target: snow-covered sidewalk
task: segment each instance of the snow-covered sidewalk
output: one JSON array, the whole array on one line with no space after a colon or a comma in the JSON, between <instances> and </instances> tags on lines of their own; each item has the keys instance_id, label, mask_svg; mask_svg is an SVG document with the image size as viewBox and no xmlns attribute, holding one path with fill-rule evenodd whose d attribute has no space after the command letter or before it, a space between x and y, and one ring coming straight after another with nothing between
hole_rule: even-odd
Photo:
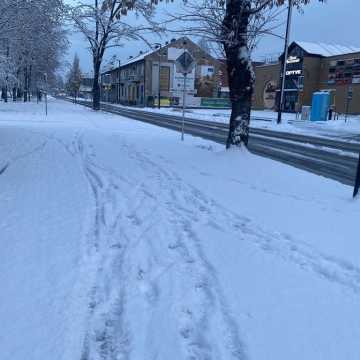
<instances>
[{"instance_id":1,"label":"snow-covered sidewalk","mask_svg":"<svg viewBox=\"0 0 360 360\"><path fill-rule=\"evenodd\" d=\"M0 359L5 360L30 360L169 359L340 360L358 360L360 331L360 247L357 234L360 202L352 200L350 187L241 151L226 152L220 145L188 136L182 144L178 133L105 113L95 113L81 106L54 100L49 102L49 117L45 118L41 104L0 104L0 300Z\"/></svg>"}]
</instances>

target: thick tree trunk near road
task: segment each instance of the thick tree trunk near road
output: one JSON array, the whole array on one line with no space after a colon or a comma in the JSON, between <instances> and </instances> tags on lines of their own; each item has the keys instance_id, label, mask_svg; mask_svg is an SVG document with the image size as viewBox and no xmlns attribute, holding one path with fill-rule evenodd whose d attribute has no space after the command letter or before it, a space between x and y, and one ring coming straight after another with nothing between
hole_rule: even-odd
<instances>
[{"instance_id":1,"label":"thick tree trunk near road","mask_svg":"<svg viewBox=\"0 0 360 360\"><path fill-rule=\"evenodd\" d=\"M226 29L224 45L227 61L227 68L229 80L230 98L232 109L230 120L228 137L227 142L227 149L233 145L239 146L248 144L250 118L252 98L254 87L254 75L248 47L248 30L250 14L251 9L249 0L229 0L227 4L226 13L223 23L225 29Z\"/></svg>"},{"instance_id":2,"label":"thick tree trunk near road","mask_svg":"<svg viewBox=\"0 0 360 360\"><path fill-rule=\"evenodd\" d=\"M94 71L93 90L92 88L93 96L93 110L100 110L100 95L101 97L100 90L100 86L99 82L100 78L100 63L98 60L94 60Z\"/></svg>"}]
</instances>

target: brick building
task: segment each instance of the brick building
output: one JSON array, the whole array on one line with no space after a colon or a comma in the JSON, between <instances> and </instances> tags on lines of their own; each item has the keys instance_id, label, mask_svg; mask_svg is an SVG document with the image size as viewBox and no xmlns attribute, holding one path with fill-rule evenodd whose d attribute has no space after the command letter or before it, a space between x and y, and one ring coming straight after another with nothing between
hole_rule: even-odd
<instances>
[{"instance_id":1,"label":"brick building","mask_svg":"<svg viewBox=\"0 0 360 360\"><path fill-rule=\"evenodd\" d=\"M218 61L186 37L170 41L162 47L146 52L141 52L135 57L131 57L126 62L121 62L120 66L111 70L104 72L101 77L102 87L102 100L130 105L135 105L139 106L150 105L157 102L159 89L159 77L160 79L160 90L161 102L164 104L180 104L182 101L183 75L176 71L175 61L184 51L188 51L195 60L196 65L192 73L187 76L187 97L186 101L188 105L200 105L200 101L201 97L217 97L219 89L219 71L220 65ZM159 62L160 64L160 78L159 75Z\"/></svg>"},{"instance_id":2,"label":"brick building","mask_svg":"<svg viewBox=\"0 0 360 360\"><path fill-rule=\"evenodd\" d=\"M328 91L331 95L331 102L337 112L345 113L348 91L353 91L353 98L349 105L349 113L360 114L360 48L346 46L318 43L300 42L296 41L290 45L286 68L285 91L285 99L284 103L285 111L298 111L302 105L311 105L313 93L317 91ZM254 100L254 109L275 109L279 101L280 77L284 56L282 55L277 63L263 64L255 67L256 78Z\"/></svg>"}]
</instances>

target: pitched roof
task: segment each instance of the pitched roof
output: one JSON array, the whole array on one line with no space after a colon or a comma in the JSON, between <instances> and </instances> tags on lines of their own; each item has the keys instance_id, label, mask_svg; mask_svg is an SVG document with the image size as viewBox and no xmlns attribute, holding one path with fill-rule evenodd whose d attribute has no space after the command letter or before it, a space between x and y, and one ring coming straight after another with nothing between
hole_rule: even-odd
<instances>
[{"instance_id":1,"label":"pitched roof","mask_svg":"<svg viewBox=\"0 0 360 360\"><path fill-rule=\"evenodd\" d=\"M156 52L160 50L159 48L155 49L152 49L146 52L141 53L136 56L130 58L124 62L121 62L120 65L122 67L138 61L143 60L146 56Z\"/></svg>"},{"instance_id":2,"label":"pitched roof","mask_svg":"<svg viewBox=\"0 0 360 360\"><path fill-rule=\"evenodd\" d=\"M328 44L319 42L319 43L312 42L298 41L293 42L299 46L308 53L313 55L317 55L327 57L335 56L354 53L360 52L360 47L349 46L334 44Z\"/></svg>"}]
</instances>

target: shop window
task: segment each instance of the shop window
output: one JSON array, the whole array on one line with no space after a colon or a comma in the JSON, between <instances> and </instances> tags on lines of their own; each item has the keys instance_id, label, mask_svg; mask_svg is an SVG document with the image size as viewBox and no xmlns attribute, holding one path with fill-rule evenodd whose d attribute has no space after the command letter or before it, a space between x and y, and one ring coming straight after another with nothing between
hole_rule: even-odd
<instances>
[{"instance_id":1,"label":"shop window","mask_svg":"<svg viewBox=\"0 0 360 360\"><path fill-rule=\"evenodd\" d=\"M344 77L344 73L340 72L339 72L337 73L336 74L336 79L343 79Z\"/></svg>"},{"instance_id":2,"label":"shop window","mask_svg":"<svg viewBox=\"0 0 360 360\"><path fill-rule=\"evenodd\" d=\"M328 78L328 84L334 84L336 82L336 78L335 74L330 74Z\"/></svg>"}]
</instances>

